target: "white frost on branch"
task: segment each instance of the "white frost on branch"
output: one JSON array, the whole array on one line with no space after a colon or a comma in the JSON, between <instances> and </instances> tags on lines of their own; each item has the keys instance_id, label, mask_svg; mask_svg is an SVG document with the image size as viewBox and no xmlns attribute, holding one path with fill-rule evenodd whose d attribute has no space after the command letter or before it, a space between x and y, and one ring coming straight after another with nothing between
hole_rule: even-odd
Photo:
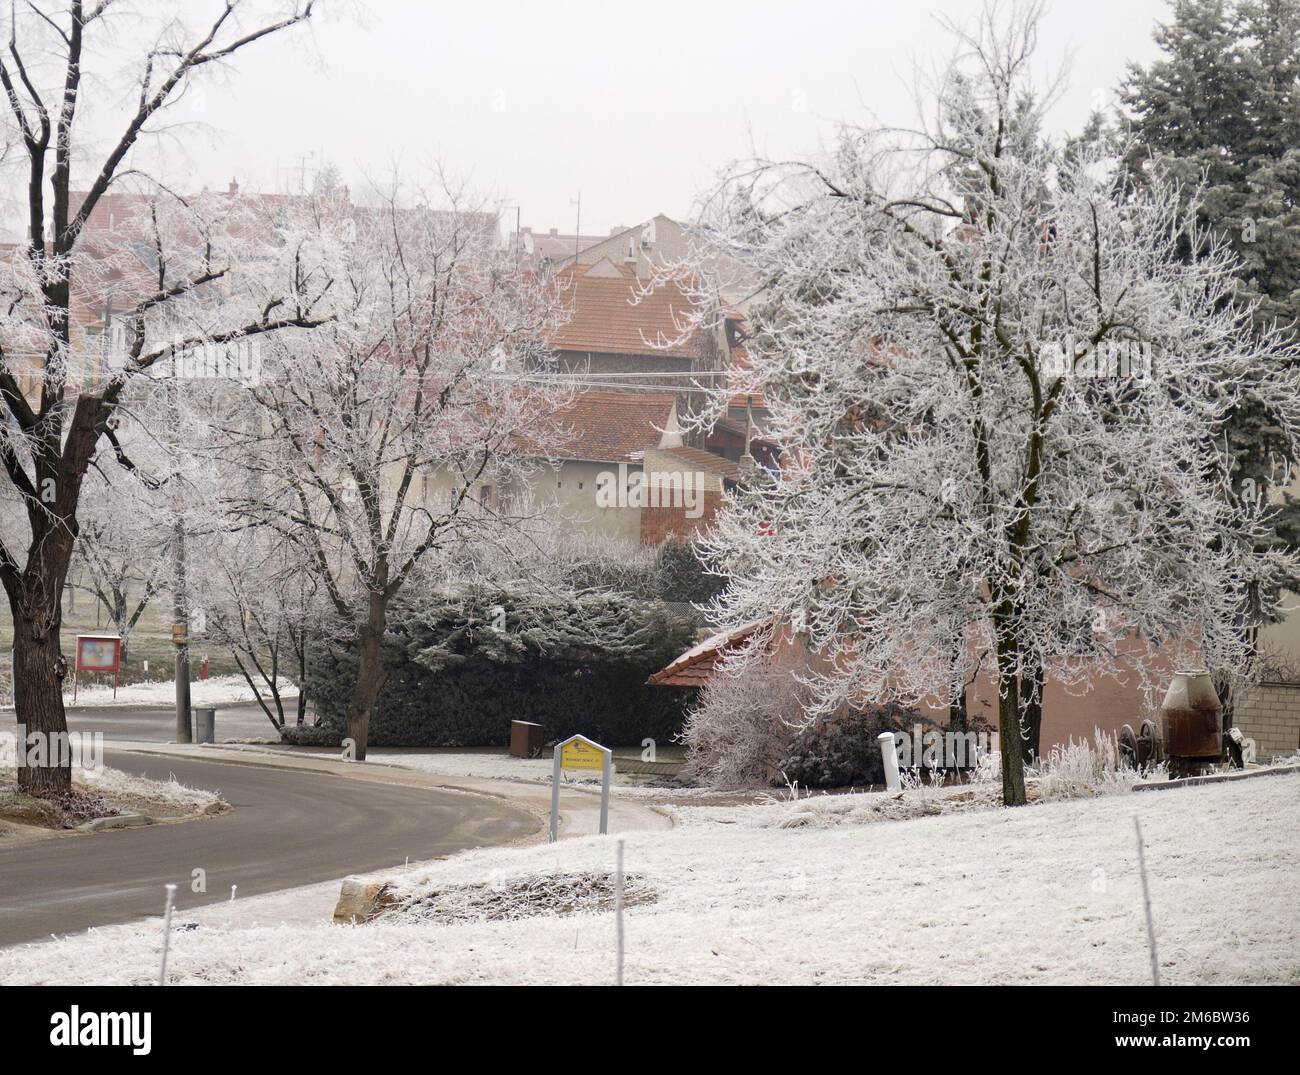
<instances>
[{"instance_id":1,"label":"white frost on branch","mask_svg":"<svg viewBox=\"0 0 1300 1075\"><path fill-rule=\"evenodd\" d=\"M1260 406L1295 445L1300 434L1300 355L1281 329L1253 330L1251 309L1235 301L1233 254L1196 223L1196 205L1157 172L1127 178L1100 149L1064 153L1039 134L1041 103L1027 77L1038 7L1031 4L1023 22L1006 29L988 25L962 41L963 55L937 86L932 118L916 131L846 128L827 161L750 162L728 174L711 207L719 239L764 285L750 307L749 379L715 394L714 418L737 390L761 393L771 413L767 434L784 452L780 474L759 476L729 503L708 545L716 563L732 577L720 611L728 626L783 613L827 661L810 675L817 713L866 700L910 703L968 680L981 660L1002 686L1002 741L1018 741L1014 678L1042 661L1057 679L1079 688L1125 666L1147 674L1164 646L1224 674L1247 672L1252 654L1241 630L1245 608L1297 566L1292 550L1263 549L1267 511L1227 486L1232 467L1221 433L1231 411L1245 402ZM1012 773L1008 801L1021 798Z\"/></svg>"}]
</instances>

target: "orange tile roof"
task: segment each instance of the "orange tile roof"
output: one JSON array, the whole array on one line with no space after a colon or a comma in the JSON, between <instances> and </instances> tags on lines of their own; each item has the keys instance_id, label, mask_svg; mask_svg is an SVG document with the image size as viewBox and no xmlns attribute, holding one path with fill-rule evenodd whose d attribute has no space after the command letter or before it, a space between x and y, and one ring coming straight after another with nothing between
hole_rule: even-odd
<instances>
[{"instance_id":1,"label":"orange tile roof","mask_svg":"<svg viewBox=\"0 0 1300 1075\"><path fill-rule=\"evenodd\" d=\"M699 356L699 334L679 342L685 321L694 310L690 300L676 284L668 283L639 298L640 284L634 272L605 259L595 265L579 265L564 269L557 275L563 286L564 301L571 306L571 318L549 340L553 350L648 355L690 358ZM612 267L618 275L593 275L592 269L607 273Z\"/></svg>"},{"instance_id":2,"label":"orange tile roof","mask_svg":"<svg viewBox=\"0 0 1300 1075\"><path fill-rule=\"evenodd\" d=\"M734 629L716 634L704 640L682 654L664 668L650 676L646 682L651 685L701 687L709 680L716 662L756 632L771 625L776 618L770 617L750 622Z\"/></svg>"},{"instance_id":3,"label":"orange tile roof","mask_svg":"<svg viewBox=\"0 0 1300 1075\"><path fill-rule=\"evenodd\" d=\"M621 462L639 462L644 451L657 445L672 409L675 396L666 393L586 391L576 395L571 404L557 412L555 421L562 431L558 439L561 445L542 454L563 459Z\"/></svg>"},{"instance_id":4,"label":"orange tile roof","mask_svg":"<svg viewBox=\"0 0 1300 1075\"><path fill-rule=\"evenodd\" d=\"M737 464L721 456L706 450L688 446L660 449L665 453L690 464L696 468L717 474L729 481L737 481L739 477L739 468Z\"/></svg>"}]
</instances>

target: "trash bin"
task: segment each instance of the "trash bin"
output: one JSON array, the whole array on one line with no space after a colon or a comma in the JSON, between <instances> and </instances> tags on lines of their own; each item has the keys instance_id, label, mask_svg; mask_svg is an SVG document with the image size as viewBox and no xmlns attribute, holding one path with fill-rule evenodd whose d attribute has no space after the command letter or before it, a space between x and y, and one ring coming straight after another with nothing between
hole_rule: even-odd
<instances>
[{"instance_id":1,"label":"trash bin","mask_svg":"<svg viewBox=\"0 0 1300 1075\"><path fill-rule=\"evenodd\" d=\"M511 724L510 753L513 757L525 758L537 758L541 756L545 743L543 726L536 723L517 720L513 720Z\"/></svg>"},{"instance_id":2,"label":"trash bin","mask_svg":"<svg viewBox=\"0 0 1300 1075\"><path fill-rule=\"evenodd\" d=\"M193 711L195 719L195 727L194 742L213 744L215 740L215 707L195 707Z\"/></svg>"}]
</instances>

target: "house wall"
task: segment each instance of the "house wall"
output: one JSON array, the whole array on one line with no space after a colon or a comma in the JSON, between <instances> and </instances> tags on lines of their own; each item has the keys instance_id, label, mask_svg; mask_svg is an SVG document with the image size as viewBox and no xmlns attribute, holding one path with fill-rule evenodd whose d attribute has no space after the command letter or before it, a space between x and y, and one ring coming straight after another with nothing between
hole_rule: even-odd
<instances>
[{"instance_id":1,"label":"house wall","mask_svg":"<svg viewBox=\"0 0 1300 1075\"><path fill-rule=\"evenodd\" d=\"M691 246L681 226L670 218L658 214L654 219L654 245L646 249L641 243L642 235L651 222L647 221L611 236L582 250L575 259L578 264L593 264L605 257L616 264L627 264L630 242L636 263L637 275L643 279L649 278L657 265L681 263L691 252Z\"/></svg>"},{"instance_id":2,"label":"house wall","mask_svg":"<svg viewBox=\"0 0 1300 1075\"><path fill-rule=\"evenodd\" d=\"M1277 756L1290 756L1300 749L1300 684L1264 682L1251 689L1243 700L1237 701L1234 714L1235 722L1246 738L1255 741L1255 760L1261 763L1267 763Z\"/></svg>"},{"instance_id":3,"label":"house wall","mask_svg":"<svg viewBox=\"0 0 1300 1075\"><path fill-rule=\"evenodd\" d=\"M640 542L651 546L669 539L684 540L710 526L721 505L724 481L718 473L693 469L689 461L657 449L647 449L644 454L644 468L648 484L653 490L651 501L642 507L640 521Z\"/></svg>"},{"instance_id":4,"label":"house wall","mask_svg":"<svg viewBox=\"0 0 1300 1075\"><path fill-rule=\"evenodd\" d=\"M549 513L564 532L620 541L635 545L640 539L640 512L634 507L602 507L597 499L597 481L603 473L618 473L618 463L566 460L558 463L540 465L512 488L495 488L491 489L492 507L499 507L507 497L526 497L531 505L529 510ZM420 479L418 496L425 506L433 510L445 504L453 487L451 476L443 471L430 471ZM628 475L641 473L640 465L628 465ZM474 490L473 499L480 500L482 485Z\"/></svg>"},{"instance_id":5,"label":"house wall","mask_svg":"<svg viewBox=\"0 0 1300 1075\"><path fill-rule=\"evenodd\" d=\"M539 504L550 507L564 529L604 539L624 540L631 544L638 542L641 512L634 506L602 506L597 497L599 481L603 475L620 473L617 463L565 460L557 468L545 467L535 472L531 480ZM628 478L641 473L641 467L629 464L627 468Z\"/></svg>"},{"instance_id":6,"label":"house wall","mask_svg":"<svg viewBox=\"0 0 1300 1075\"><path fill-rule=\"evenodd\" d=\"M1143 689L1138 671L1130 668L1116 674L1098 677L1087 689L1065 683L1049 674L1045 681L1040 748L1045 755L1054 746L1063 746L1072 741L1092 741L1095 732L1116 733L1127 723L1137 731L1144 719L1159 719L1165 689L1174 670L1168 662L1160 662L1149 674L1154 686L1150 695ZM968 690L968 717L972 720L979 718L996 729L998 716L998 690L992 672L980 675ZM940 723L947 723L947 705L930 706L927 713Z\"/></svg>"},{"instance_id":7,"label":"house wall","mask_svg":"<svg viewBox=\"0 0 1300 1075\"><path fill-rule=\"evenodd\" d=\"M1157 662L1150 675L1154 687L1149 697L1141 687L1139 675L1131 666L1115 675L1098 678L1085 693L1048 675L1045 690L1040 748L1045 753L1056 745L1065 746L1071 739L1092 741L1095 732L1116 733L1127 723L1137 730L1144 718L1160 719L1159 708L1174 668L1169 662ZM981 721L994 730L997 726L998 700L996 683L991 672L984 672L972 683L967 692L968 718L971 722ZM827 663L808 650L802 638L783 628L774 640L773 659L783 668L795 669L809 667L829 672ZM949 712L947 699L936 694L913 707L924 717L940 725L948 724Z\"/></svg>"},{"instance_id":8,"label":"house wall","mask_svg":"<svg viewBox=\"0 0 1300 1075\"><path fill-rule=\"evenodd\" d=\"M605 257L616 264L627 264L630 240L633 246L637 276L643 280L650 278L657 268L699 259L699 267L720 282L725 297L734 304L740 304L752 295L755 281L744 265L732 258L704 252L677 221L660 214L654 217L654 244L647 249L641 245L641 237L650 220L610 236L602 241L585 248L572 260L578 264L593 264Z\"/></svg>"},{"instance_id":9,"label":"house wall","mask_svg":"<svg viewBox=\"0 0 1300 1075\"><path fill-rule=\"evenodd\" d=\"M685 507L673 505L648 506L641 509L639 536L641 544L656 545L670 539L687 540L710 525L721 504L721 493L706 490L702 496L702 514L696 518L690 518Z\"/></svg>"}]
</instances>

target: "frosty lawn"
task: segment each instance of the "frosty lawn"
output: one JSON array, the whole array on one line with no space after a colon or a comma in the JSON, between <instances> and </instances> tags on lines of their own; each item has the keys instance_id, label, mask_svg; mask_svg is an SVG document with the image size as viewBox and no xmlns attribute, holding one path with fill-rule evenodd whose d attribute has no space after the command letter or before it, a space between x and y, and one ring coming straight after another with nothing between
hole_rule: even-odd
<instances>
[{"instance_id":1,"label":"frosty lawn","mask_svg":"<svg viewBox=\"0 0 1300 1075\"><path fill-rule=\"evenodd\" d=\"M679 810L681 827L626 835L626 869L638 877L644 900L626 911L628 983L1146 983L1150 977L1131 817L1142 817L1163 981L1171 983L1300 982L1300 845L1300 778L1288 774L1220 785L866 824L841 811L831 827L783 827L772 811L798 812L800 805ZM613 977L613 917L601 912L447 924L401 916L356 926L203 927L174 934L168 972L173 982L312 983L606 983ZM0 953L0 982L150 982L157 972L161 928L156 920ZM484 885L518 889L523 879L610 871L615 857L612 839L593 837L542 846L469 852L411 874L403 886L410 895Z\"/></svg>"},{"instance_id":2,"label":"frosty lawn","mask_svg":"<svg viewBox=\"0 0 1300 1075\"><path fill-rule=\"evenodd\" d=\"M128 707L173 705L175 701L175 684L170 680L158 680L151 682L119 686L115 695L111 686L97 685L80 688L75 704L79 707ZM256 702L256 697L245 679L238 675L227 675L204 680L195 679L191 685L191 704L196 706L205 705L226 705ZM288 687L281 697L297 699L297 691ZM65 705L73 705L70 687L65 696Z\"/></svg>"},{"instance_id":3,"label":"frosty lawn","mask_svg":"<svg viewBox=\"0 0 1300 1075\"><path fill-rule=\"evenodd\" d=\"M513 757L503 750L443 749L425 752L376 748L368 752L367 763L412 768L424 773L453 779L500 780L549 785L552 779L553 759L549 753L542 758L528 759ZM734 792L658 782L641 783L642 777L623 775L618 772L618 756L616 751L614 776L611 791L616 794L654 799L674 800L686 798L710 799L734 796ZM565 783L598 787L601 774L577 771L563 773ZM337 759L338 751L296 751L292 752L306 756Z\"/></svg>"},{"instance_id":4,"label":"frosty lawn","mask_svg":"<svg viewBox=\"0 0 1300 1075\"><path fill-rule=\"evenodd\" d=\"M1 846L11 846L16 838L31 839L68 829L95 818L131 814L144 814L157 820L191 819L221 812L229 807L219 793L189 787L178 782L173 774L168 781L152 780L107 767L87 768L74 767L72 793L57 800L33 798L17 791L11 737L8 743L0 736L0 830Z\"/></svg>"}]
</instances>

